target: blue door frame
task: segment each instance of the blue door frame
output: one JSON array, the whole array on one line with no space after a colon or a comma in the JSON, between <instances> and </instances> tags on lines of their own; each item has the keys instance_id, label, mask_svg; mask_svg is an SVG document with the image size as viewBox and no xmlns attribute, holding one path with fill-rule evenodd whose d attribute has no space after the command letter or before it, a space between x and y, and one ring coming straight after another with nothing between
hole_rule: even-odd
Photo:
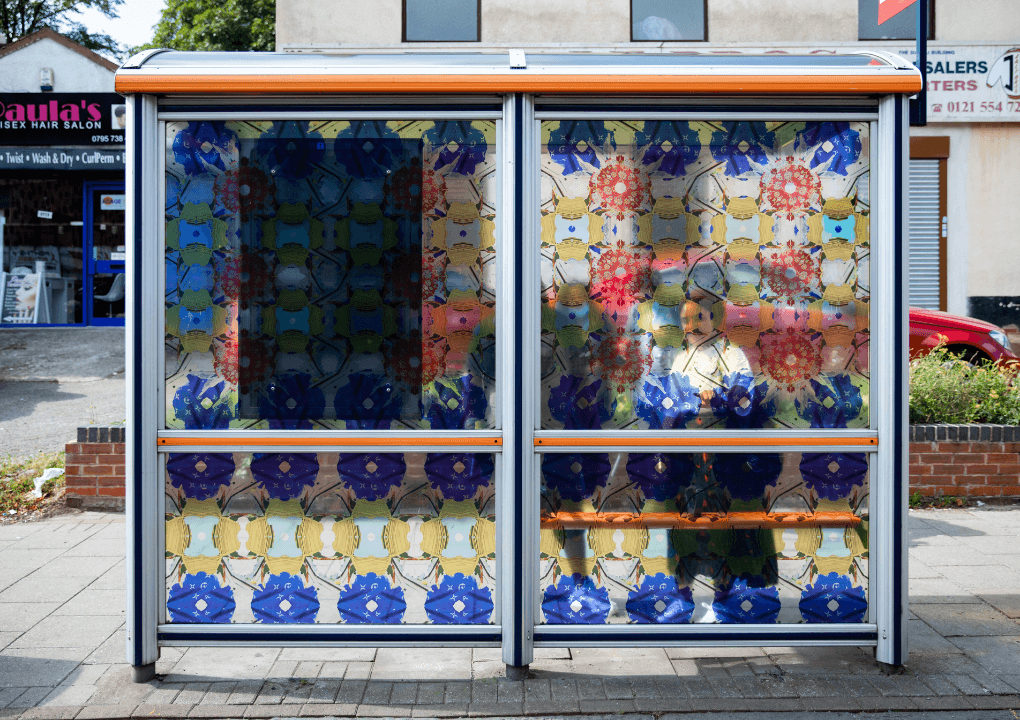
<instances>
[{"instance_id":1,"label":"blue door frame","mask_svg":"<svg viewBox=\"0 0 1020 720\"><path fill-rule=\"evenodd\" d=\"M86 325L97 326L124 326L125 322L124 318L93 317L93 308L94 274L124 273L125 261L94 260L93 237L94 222L92 198L95 191L125 193L125 182L93 182L85 181L83 189L83 241L84 245L83 282L83 318Z\"/></svg>"}]
</instances>

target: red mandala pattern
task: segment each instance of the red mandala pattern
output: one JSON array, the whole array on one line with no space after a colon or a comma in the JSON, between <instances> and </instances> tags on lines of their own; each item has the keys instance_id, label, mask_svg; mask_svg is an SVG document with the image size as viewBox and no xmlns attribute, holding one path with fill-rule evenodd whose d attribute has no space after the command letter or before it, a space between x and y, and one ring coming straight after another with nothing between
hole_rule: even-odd
<instances>
[{"instance_id":1,"label":"red mandala pattern","mask_svg":"<svg viewBox=\"0 0 1020 720\"><path fill-rule=\"evenodd\" d=\"M237 359L236 364L242 392L248 392L251 388L250 386L263 380L268 377L274 367L273 353L267 343L246 339L244 350ZM235 348L235 357L237 352Z\"/></svg>"},{"instance_id":2,"label":"red mandala pattern","mask_svg":"<svg viewBox=\"0 0 1020 720\"><path fill-rule=\"evenodd\" d=\"M216 276L216 289L217 297L223 297L230 301L238 299L240 290L242 267L241 257L235 256L228 256L222 257L216 256L215 264Z\"/></svg>"},{"instance_id":3,"label":"red mandala pattern","mask_svg":"<svg viewBox=\"0 0 1020 720\"><path fill-rule=\"evenodd\" d=\"M639 340L620 334L606 336L598 345L593 354L592 361L592 370L609 383L615 385L619 392L623 392L626 388L631 386L646 373L651 363L651 357Z\"/></svg>"},{"instance_id":4,"label":"red mandala pattern","mask_svg":"<svg viewBox=\"0 0 1020 720\"><path fill-rule=\"evenodd\" d=\"M795 297L808 293L819 276L820 270L818 259L808 252L794 247L789 247L777 255L764 255L762 273L772 293L782 297Z\"/></svg>"},{"instance_id":5,"label":"red mandala pattern","mask_svg":"<svg viewBox=\"0 0 1020 720\"><path fill-rule=\"evenodd\" d=\"M237 170L230 170L217 177L214 183L214 189L215 195L220 201L224 208L230 213L234 213L238 212L240 206L239 197L239 179Z\"/></svg>"},{"instance_id":6,"label":"red mandala pattern","mask_svg":"<svg viewBox=\"0 0 1020 720\"><path fill-rule=\"evenodd\" d=\"M445 204L447 186L446 188L445 178L431 169L425 168L421 174L422 188L422 210L424 214L429 214L436 208Z\"/></svg>"},{"instance_id":7,"label":"red mandala pattern","mask_svg":"<svg viewBox=\"0 0 1020 720\"><path fill-rule=\"evenodd\" d=\"M795 163L791 155L784 165L772 168L764 173L760 181L761 196L770 207L777 212L786 214L788 219L793 219L796 215L805 213L813 204L819 202L821 194L821 184L817 175L807 167Z\"/></svg>"},{"instance_id":8,"label":"red mandala pattern","mask_svg":"<svg viewBox=\"0 0 1020 720\"><path fill-rule=\"evenodd\" d=\"M422 297L426 299L432 299L439 293L445 279L445 263L442 257L426 253L422 255L421 278Z\"/></svg>"},{"instance_id":9,"label":"red mandala pattern","mask_svg":"<svg viewBox=\"0 0 1020 720\"><path fill-rule=\"evenodd\" d=\"M594 265L592 278L593 284L592 289L610 312L615 313L629 309L638 299L649 278L651 266L648 258L617 247L604 253Z\"/></svg>"},{"instance_id":10,"label":"red mandala pattern","mask_svg":"<svg viewBox=\"0 0 1020 720\"><path fill-rule=\"evenodd\" d=\"M446 345L444 341L425 340L421 345L421 354L422 362L421 381L423 385L427 385L445 373L446 367Z\"/></svg>"},{"instance_id":11,"label":"red mandala pattern","mask_svg":"<svg viewBox=\"0 0 1020 720\"><path fill-rule=\"evenodd\" d=\"M249 301L263 299L265 295L271 291L274 280L273 274L264 259L260 256L252 252L244 252L241 257L240 266L240 281L244 283L246 291L245 300Z\"/></svg>"},{"instance_id":12,"label":"red mandala pattern","mask_svg":"<svg viewBox=\"0 0 1020 720\"><path fill-rule=\"evenodd\" d=\"M241 162L237 177L237 193L241 209L246 212L254 211L262 207L268 197L275 192L272 183L262 171L257 168L251 166L247 158L243 158Z\"/></svg>"},{"instance_id":13,"label":"red mandala pattern","mask_svg":"<svg viewBox=\"0 0 1020 720\"><path fill-rule=\"evenodd\" d=\"M425 264L425 258L411 255L402 255L394 261L390 275L390 288L397 297L407 302L411 307L416 308L420 307L424 291L423 268Z\"/></svg>"},{"instance_id":14,"label":"red mandala pattern","mask_svg":"<svg viewBox=\"0 0 1020 720\"><path fill-rule=\"evenodd\" d=\"M214 342L212 347L213 353L213 365L217 376L236 386L238 382L238 348L236 338L229 338L222 342Z\"/></svg>"},{"instance_id":15,"label":"red mandala pattern","mask_svg":"<svg viewBox=\"0 0 1020 720\"><path fill-rule=\"evenodd\" d=\"M619 155L614 162L609 162L589 180L589 189L593 197L607 214L614 214L618 220L623 220L627 215L635 213L650 202L651 192L651 183L647 174Z\"/></svg>"},{"instance_id":16,"label":"red mandala pattern","mask_svg":"<svg viewBox=\"0 0 1020 720\"><path fill-rule=\"evenodd\" d=\"M761 338L761 366L766 375L791 391L805 384L820 372L821 364L821 356L818 348L803 334L784 333L780 334L767 334Z\"/></svg>"},{"instance_id":17,"label":"red mandala pattern","mask_svg":"<svg viewBox=\"0 0 1020 720\"><path fill-rule=\"evenodd\" d=\"M408 337L399 339L393 343L389 355L388 368L396 381L410 385L413 392L417 393L422 384L423 366L423 343L420 335L413 334Z\"/></svg>"}]
</instances>

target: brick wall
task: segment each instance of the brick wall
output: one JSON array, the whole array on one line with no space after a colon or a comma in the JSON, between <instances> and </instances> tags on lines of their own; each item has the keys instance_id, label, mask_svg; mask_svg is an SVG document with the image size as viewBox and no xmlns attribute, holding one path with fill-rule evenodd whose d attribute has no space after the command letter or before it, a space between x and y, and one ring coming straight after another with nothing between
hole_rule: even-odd
<instances>
[{"instance_id":1,"label":"brick wall","mask_svg":"<svg viewBox=\"0 0 1020 720\"><path fill-rule=\"evenodd\" d=\"M910 430L909 463L911 492L920 492L923 497L951 496L958 497L1020 497L1020 427L988 425L911 425ZM78 429L78 441L66 444L66 463L67 503L73 507L123 510L125 493L124 427L89 427Z\"/></svg>"},{"instance_id":2,"label":"brick wall","mask_svg":"<svg viewBox=\"0 0 1020 720\"><path fill-rule=\"evenodd\" d=\"M69 506L90 509L124 510L125 492L125 429L121 427L88 427L78 429L77 441L65 445L66 502Z\"/></svg>"},{"instance_id":3,"label":"brick wall","mask_svg":"<svg viewBox=\"0 0 1020 720\"><path fill-rule=\"evenodd\" d=\"M918 492L924 497L948 496L977 498L1020 497L1020 427L992 425L912 425L910 429L909 459L911 492Z\"/></svg>"}]
</instances>

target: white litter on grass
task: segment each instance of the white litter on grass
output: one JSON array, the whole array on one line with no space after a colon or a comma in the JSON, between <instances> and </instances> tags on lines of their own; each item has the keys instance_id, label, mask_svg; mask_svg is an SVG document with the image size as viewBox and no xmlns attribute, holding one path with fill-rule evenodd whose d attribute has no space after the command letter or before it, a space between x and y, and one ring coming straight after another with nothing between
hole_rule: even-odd
<instances>
[{"instance_id":1,"label":"white litter on grass","mask_svg":"<svg viewBox=\"0 0 1020 720\"><path fill-rule=\"evenodd\" d=\"M58 477L65 473L64 469L58 468L51 468L44 471L40 477L34 480L35 485L35 489L33 493L34 497L41 498L42 496L41 488L47 481Z\"/></svg>"}]
</instances>

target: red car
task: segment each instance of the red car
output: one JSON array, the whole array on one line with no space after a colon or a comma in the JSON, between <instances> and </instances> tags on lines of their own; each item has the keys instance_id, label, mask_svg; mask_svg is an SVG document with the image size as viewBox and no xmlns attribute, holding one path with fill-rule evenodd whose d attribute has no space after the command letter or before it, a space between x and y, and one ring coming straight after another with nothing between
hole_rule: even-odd
<instances>
[{"instance_id":1,"label":"red car","mask_svg":"<svg viewBox=\"0 0 1020 720\"><path fill-rule=\"evenodd\" d=\"M982 361L1003 362L1013 362L1020 359L1012 350L1006 333L999 327L985 321L932 310L911 307L909 311L910 336L909 343L910 357L915 358L926 354L942 341L949 351L960 354L963 358L973 363Z\"/></svg>"}]
</instances>

